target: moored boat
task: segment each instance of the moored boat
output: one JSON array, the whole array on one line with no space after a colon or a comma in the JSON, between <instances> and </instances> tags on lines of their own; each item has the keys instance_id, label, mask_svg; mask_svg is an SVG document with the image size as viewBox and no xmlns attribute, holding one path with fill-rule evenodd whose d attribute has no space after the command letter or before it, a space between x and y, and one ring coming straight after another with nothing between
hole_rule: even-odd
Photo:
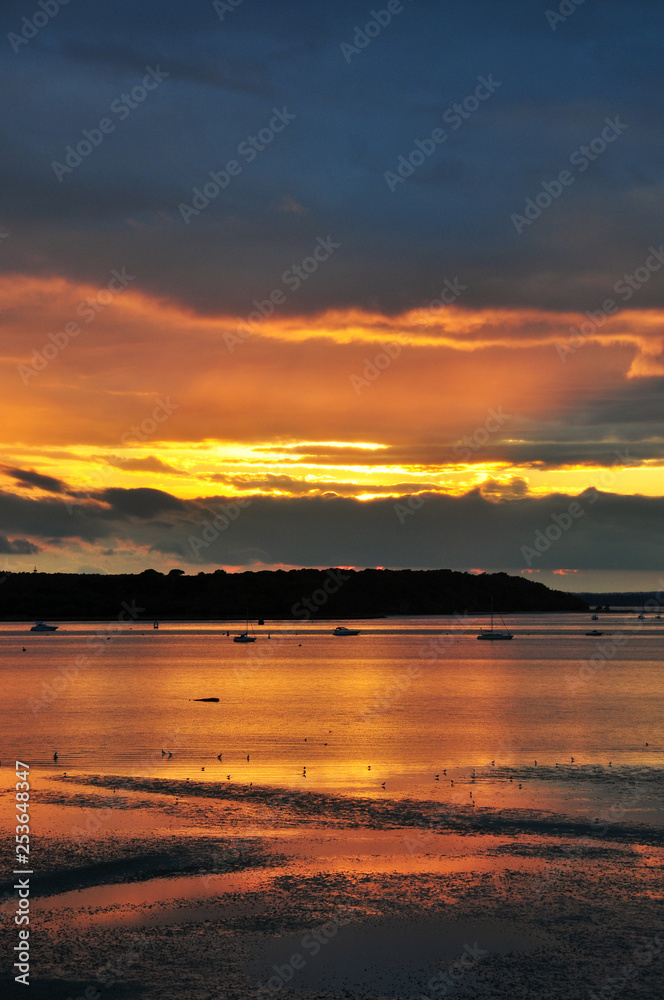
<instances>
[{"instance_id":1,"label":"moored boat","mask_svg":"<svg viewBox=\"0 0 664 1000\"><path fill-rule=\"evenodd\" d=\"M482 629L476 639L494 641L503 640L512 640L514 635L506 630L503 631L494 629L493 624L494 617L493 606L493 598L491 601L491 622L490 629Z\"/></svg>"},{"instance_id":2,"label":"moored boat","mask_svg":"<svg viewBox=\"0 0 664 1000\"><path fill-rule=\"evenodd\" d=\"M33 626L29 631L34 632L48 633L55 632L58 628L58 626L49 625L44 623L44 622L40 620L35 622Z\"/></svg>"}]
</instances>

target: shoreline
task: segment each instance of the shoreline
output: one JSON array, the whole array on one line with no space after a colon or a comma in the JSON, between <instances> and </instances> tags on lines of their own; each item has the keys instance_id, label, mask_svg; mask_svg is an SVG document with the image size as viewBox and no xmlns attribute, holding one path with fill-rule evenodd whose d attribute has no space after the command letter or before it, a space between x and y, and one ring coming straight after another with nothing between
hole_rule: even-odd
<instances>
[{"instance_id":1,"label":"shoreline","mask_svg":"<svg viewBox=\"0 0 664 1000\"><path fill-rule=\"evenodd\" d=\"M646 844L643 830L614 828L608 837L581 836L580 824L539 826L524 813L514 825L473 826L464 808L440 821L440 803L367 800L263 787L255 789L160 779L89 775L40 780L34 803L35 830L39 829L34 877L32 983L34 996L80 996L93 983L101 996L221 998L231 1000L296 995L303 1000L343 996L400 1000L440 994L443 982L455 983L456 996L556 1000L599 989L610 973L627 965L648 940L654 960L639 972L639 996L657 997L662 972L656 936L661 930L661 874L664 869L664 842ZM114 970L112 980L97 979L101 969ZM85 818L97 818L100 824L85 831Z\"/></svg>"}]
</instances>

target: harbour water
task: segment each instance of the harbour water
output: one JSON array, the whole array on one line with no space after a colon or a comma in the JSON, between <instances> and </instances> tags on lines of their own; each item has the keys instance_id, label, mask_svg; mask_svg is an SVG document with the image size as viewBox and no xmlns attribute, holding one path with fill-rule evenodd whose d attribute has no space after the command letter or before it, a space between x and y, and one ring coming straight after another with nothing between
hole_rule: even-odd
<instances>
[{"instance_id":1,"label":"harbour water","mask_svg":"<svg viewBox=\"0 0 664 1000\"><path fill-rule=\"evenodd\" d=\"M232 637L245 623L133 625L62 623L56 634L36 635L21 623L0 625L0 667L4 723L0 759L16 758L58 773L91 773L195 779L366 796L387 794L419 799L469 794L456 786L473 776L491 805L525 804L513 784L516 773L527 776L531 804L574 807L569 781L584 801L585 785L623 769L658 771L664 764L664 710L664 626L653 618L642 623L633 615L602 616L600 637L585 634L597 625L582 615L521 615L507 622L516 636L511 642L476 642L483 619L399 618L354 623L362 632L353 638L332 636L335 623L270 623L255 629L256 643L233 644Z\"/></svg>"},{"instance_id":2,"label":"harbour water","mask_svg":"<svg viewBox=\"0 0 664 1000\"><path fill-rule=\"evenodd\" d=\"M33 995L68 998L116 980L120 996L198 1000L296 995L409 1000L438 997L466 953L475 955L453 995L564 1000L601 993L633 968L639 996L660 1000L662 979L661 889L664 866L664 683L661 664L664 630L654 617L641 624L634 613L590 621L588 616L515 616L508 621L512 642L477 642L481 620L391 619L358 622L359 636L334 637L334 623L265 623L250 645L231 641L245 623L126 625L63 623L55 634L33 634L25 624L0 625L0 682L3 692L0 785L1 856L0 913L14 913L15 759L29 765ZM13 944L9 919L0 931L1 946Z\"/></svg>"}]
</instances>

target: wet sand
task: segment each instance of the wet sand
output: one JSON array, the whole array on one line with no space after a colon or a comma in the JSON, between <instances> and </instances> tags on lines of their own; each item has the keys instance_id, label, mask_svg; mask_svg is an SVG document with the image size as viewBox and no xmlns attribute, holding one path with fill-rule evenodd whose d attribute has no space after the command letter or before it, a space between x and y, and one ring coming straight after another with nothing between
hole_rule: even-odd
<instances>
[{"instance_id":1,"label":"wet sand","mask_svg":"<svg viewBox=\"0 0 664 1000\"><path fill-rule=\"evenodd\" d=\"M92 775L35 775L31 928L32 998L98 998L253 998L275 996L313 1000L351 998L492 997L519 1000L625 996L660 1000L664 993L664 830L643 820L661 803L661 776L654 770L639 779L641 814L593 824L594 817L526 807L479 807L448 802L342 796L213 782ZM602 780L606 802L620 802L634 775L617 770ZM3 767L2 821L9 833L9 774ZM15 927L4 920L2 934L6 955L15 943ZM4 900L14 900L11 879L0 886ZM13 913L15 902L3 902L3 916ZM11 856L5 854L2 871L11 871Z\"/></svg>"}]
</instances>

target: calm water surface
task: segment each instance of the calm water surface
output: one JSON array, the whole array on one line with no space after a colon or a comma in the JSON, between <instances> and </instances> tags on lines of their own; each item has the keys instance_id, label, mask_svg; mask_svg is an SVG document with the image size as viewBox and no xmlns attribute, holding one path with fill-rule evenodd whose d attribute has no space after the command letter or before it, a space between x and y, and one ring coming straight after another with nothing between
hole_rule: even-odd
<instances>
[{"instance_id":1,"label":"calm water surface","mask_svg":"<svg viewBox=\"0 0 664 1000\"><path fill-rule=\"evenodd\" d=\"M271 623L256 629L257 641L247 647L231 642L238 625L185 623L150 627L63 623L55 635L34 635L22 624L0 625L0 675L3 721L0 760L17 758L58 771L182 777L262 784L365 794L381 793L383 780L391 793L430 797L434 772L446 781L472 768L540 766L603 766L659 767L664 763L664 668L664 623L652 619L641 625L633 615L603 616L598 624L578 615L511 617L508 624L516 636L512 642L478 643L479 619L401 618L357 623L361 636L338 638L330 634L335 623ZM585 636L592 627L602 628L603 637ZM193 700L217 696L218 704Z\"/></svg>"}]
</instances>

